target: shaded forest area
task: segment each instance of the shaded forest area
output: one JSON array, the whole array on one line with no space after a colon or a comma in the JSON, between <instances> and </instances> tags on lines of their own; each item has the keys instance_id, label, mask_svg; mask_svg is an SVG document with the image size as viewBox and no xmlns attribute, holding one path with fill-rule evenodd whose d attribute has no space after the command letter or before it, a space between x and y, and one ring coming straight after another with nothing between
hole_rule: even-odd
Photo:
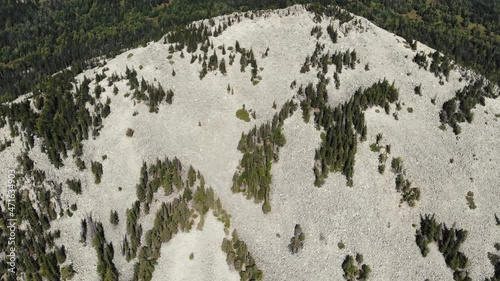
<instances>
[{"instance_id":1,"label":"shaded forest area","mask_svg":"<svg viewBox=\"0 0 500 281\"><path fill-rule=\"evenodd\" d=\"M111 57L128 48L133 48L152 40L158 40L164 34L193 21L238 11L269 8L282 8L294 4L315 2L311 0L240 0L236 1L224 0L194 1L180 0L171 2L163 0L134 1L130 0L94 1L90 0L20 1L0 0L0 102L11 100L22 94L30 91L39 80L69 66L76 72L96 62L92 58L104 56ZM476 70L495 82L500 81L500 41L498 19L500 12L500 4L495 1L464 0L456 1L427 1L423 0L399 1L374 1L323 0L310 6L309 10L322 15L325 11L323 5L334 4L367 18L376 24L411 41L415 39L441 51L459 63Z\"/></svg>"}]
</instances>

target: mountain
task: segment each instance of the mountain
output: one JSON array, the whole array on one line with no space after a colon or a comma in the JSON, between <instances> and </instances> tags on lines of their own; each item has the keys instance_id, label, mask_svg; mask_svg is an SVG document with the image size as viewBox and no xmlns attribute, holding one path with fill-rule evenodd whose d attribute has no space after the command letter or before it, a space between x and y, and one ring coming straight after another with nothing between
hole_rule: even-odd
<instances>
[{"instance_id":1,"label":"mountain","mask_svg":"<svg viewBox=\"0 0 500 281\"><path fill-rule=\"evenodd\" d=\"M2 194L2 249L8 249L9 218L17 217L16 251L5 250L5 256L15 251L17 275L21 280L60 280L72 276L72 280L379 280L498 280L499 276L500 220L498 177L500 154L498 147L500 107L498 87L480 74L464 67L420 42L401 38L333 5L318 11L314 7L297 5L282 9L235 13L198 21L164 35L159 39L111 57L100 58L94 66L75 76L69 69L46 78L32 91L0 106L3 185L7 185L11 169L15 171L15 205L8 205L10 193ZM11 266L4 258L0 271L6 280L15 280L8 270Z\"/></svg>"}]
</instances>

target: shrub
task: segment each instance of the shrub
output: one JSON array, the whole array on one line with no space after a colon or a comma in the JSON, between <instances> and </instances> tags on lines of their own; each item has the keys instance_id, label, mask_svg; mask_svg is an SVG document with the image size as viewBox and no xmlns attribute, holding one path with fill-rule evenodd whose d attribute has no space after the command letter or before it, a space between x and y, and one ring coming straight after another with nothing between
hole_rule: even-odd
<instances>
[{"instance_id":1,"label":"shrub","mask_svg":"<svg viewBox=\"0 0 500 281\"><path fill-rule=\"evenodd\" d=\"M290 239L290 243L288 246L289 249L292 254L296 254L302 249L304 245L305 235L302 231L300 224L296 224L294 230L294 236Z\"/></svg>"},{"instance_id":2,"label":"shrub","mask_svg":"<svg viewBox=\"0 0 500 281\"><path fill-rule=\"evenodd\" d=\"M130 128L128 128L126 132L126 136L128 137L132 137L134 134L134 130Z\"/></svg>"},{"instance_id":3,"label":"shrub","mask_svg":"<svg viewBox=\"0 0 500 281\"><path fill-rule=\"evenodd\" d=\"M236 111L236 116L237 118L246 122L250 122L250 116L247 110L243 107L243 108Z\"/></svg>"}]
</instances>

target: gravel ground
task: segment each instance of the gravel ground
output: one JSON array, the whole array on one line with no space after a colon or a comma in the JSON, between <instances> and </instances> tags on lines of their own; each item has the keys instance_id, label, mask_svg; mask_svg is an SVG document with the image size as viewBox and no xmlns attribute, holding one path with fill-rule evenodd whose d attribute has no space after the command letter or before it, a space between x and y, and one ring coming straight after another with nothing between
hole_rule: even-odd
<instances>
[{"instance_id":1,"label":"gravel ground","mask_svg":"<svg viewBox=\"0 0 500 281\"><path fill-rule=\"evenodd\" d=\"M423 258L415 242L415 229L411 224L419 224L419 214L435 213L438 221L469 230L469 236L462 248L470 260L472 280L481 280L493 274L493 267L486 256L496 242L500 242L500 227L495 226L494 213L498 213L500 152L497 147L500 123L494 115L500 113L500 101L487 99L486 107L477 107L473 124L464 124L458 139L450 130L440 131L438 114L442 104L467 82L458 82L460 71L452 71L448 82L441 86L437 77L410 61L416 52L404 46L404 40L362 19L358 27L332 21L339 30L350 30L333 45L327 36L326 27L331 20L323 20L323 36L319 39L330 52L355 48L360 61L355 70L344 70L340 76L340 90L329 84L330 104L335 105L348 99L358 87L366 87L383 78L394 81L404 104L397 121L390 115L371 109L367 111L368 140L358 146L353 188L345 187L345 177L332 173L322 188L314 187L312 170L315 150L320 144L320 131L302 121L300 110L285 122L284 131L287 141L280 154L280 161L272 167L273 181L271 194L272 212L263 216L260 206L230 191L232 177L242 155L236 149L241 133L272 118L274 101L280 106L296 94L289 86L295 79L298 85L316 81L315 70L305 74L299 72L306 56L312 54L317 40L309 34L316 24L302 7L295 6L288 9L265 13L253 19L244 18L213 39L213 45L233 46L237 39L243 48L253 48L263 80L255 87L250 80L250 67L241 74L238 55L233 66L227 65L227 76L212 71L202 80L198 78L201 67L198 63L190 64L190 53L183 59L176 53L168 60L168 45L152 42L144 47L128 51L107 62L108 73L125 73L125 66L134 67L148 82L159 81L165 90L172 89L175 93L173 105L161 105L158 114L150 113L148 107L123 96L128 90L125 81L116 82L120 94L114 96L106 80L100 84L107 87L102 99L111 98L111 111L98 138L84 142L84 160L89 168L91 159L103 163L104 174L100 185L94 184L90 168L80 173L69 156L63 168L55 171L37 147L29 153L37 167L46 171L48 178L62 182L73 177L82 179L83 194L78 196L69 191L63 192L62 201L67 207L76 201L78 209L72 218L65 217L54 221L53 228L61 228L61 238L56 242L64 245L77 273L75 280L97 280L95 250L78 242L80 219L90 214L103 223L107 238L115 247L115 263L123 280L132 280L133 262L127 263L118 250L125 233L125 212L136 199L135 188L143 160L150 163L157 158L178 157L185 166L191 164L203 174L232 216L232 222L264 273L266 280L342 280L341 263L346 254L362 253L372 269L371 280L452 280L452 272L446 267L442 255L432 245L429 257ZM165 280L164 276L179 280L239 280L237 274L226 266L222 252L217 252L223 237L222 226L209 217L203 231L179 235L162 248L162 256L154 276L155 280ZM400 195L395 191L394 176L388 169L383 176L377 172L378 155L368 149L378 132L384 134L384 142L392 145L392 157L402 156L409 177L422 191L422 198L416 207L398 206ZM304 251L294 257L286 250L296 222L300 223L307 237ZM13 165L21 145L18 140L3 153L2 170ZM256 112L257 118L248 123L235 118L235 112L244 105ZM474 192L477 209L469 210L464 196L470 190ZM110 210L118 210L121 223L115 227L108 222ZM152 224L153 216L141 217L145 233ZM76 78L93 77L101 67L81 74ZM422 83L422 97L413 94L413 87ZM128 127L136 130L132 139L124 136ZM429 53L430 49L419 43L418 49ZM234 96L226 92L228 83L234 90ZM347 247L341 250L336 246L342 240ZM193 261L188 258L190 251L196 255ZM269 57L261 57L268 47ZM366 63L370 65L370 71L363 70ZM436 96L436 106L429 100ZM409 113L406 107L412 107L415 112ZM1 135L8 135L3 127Z\"/></svg>"}]
</instances>

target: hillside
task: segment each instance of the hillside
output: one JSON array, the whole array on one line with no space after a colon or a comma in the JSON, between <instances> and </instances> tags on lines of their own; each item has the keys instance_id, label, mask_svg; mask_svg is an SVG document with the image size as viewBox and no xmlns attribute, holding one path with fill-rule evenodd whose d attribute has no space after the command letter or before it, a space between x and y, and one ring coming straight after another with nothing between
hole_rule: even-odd
<instances>
[{"instance_id":1,"label":"hillside","mask_svg":"<svg viewBox=\"0 0 500 281\"><path fill-rule=\"evenodd\" d=\"M476 72L464 68L423 43L403 39L362 18L331 6L319 13L298 5L283 9L231 14L201 21L109 59L101 59L96 66L75 76L66 70L46 79L38 89L1 106L0 132L1 156L0 171L16 170L15 216L18 220L16 269L19 280L60 280L69 275L74 280L339 280L365 274L369 280L498 280L500 276L499 168L500 106L498 87ZM2 203L2 249L7 249L9 206ZM3 258L0 275L7 280L14 280ZM9 194L2 192L1 201L6 204ZM356 264L348 263L349 256L356 257ZM9 174L1 173L4 186Z\"/></svg>"}]
</instances>

